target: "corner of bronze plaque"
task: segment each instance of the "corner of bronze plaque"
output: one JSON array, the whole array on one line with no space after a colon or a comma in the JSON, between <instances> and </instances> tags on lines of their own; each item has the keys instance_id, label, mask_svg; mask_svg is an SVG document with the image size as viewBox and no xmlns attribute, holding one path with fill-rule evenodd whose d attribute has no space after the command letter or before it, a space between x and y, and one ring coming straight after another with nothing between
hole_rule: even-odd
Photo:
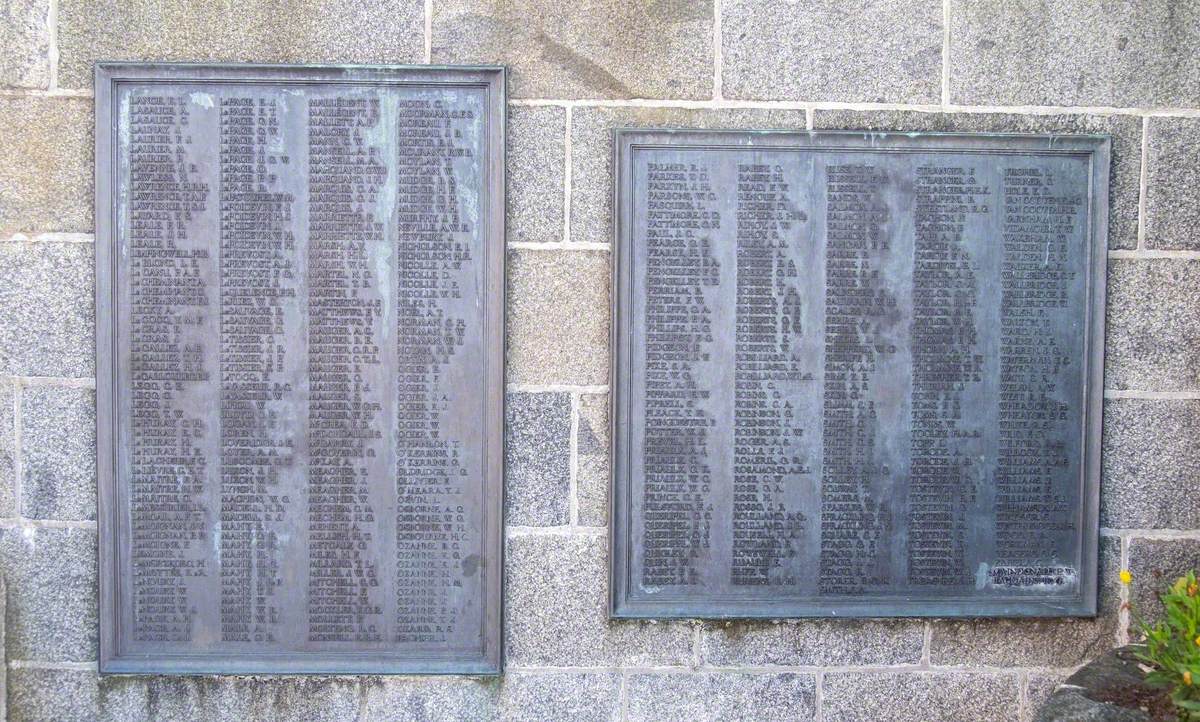
<instances>
[{"instance_id":1,"label":"corner of bronze plaque","mask_svg":"<svg viewBox=\"0 0 1200 722\"><path fill-rule=\"evenodd\" d=\"M504 67L276 65L102 62L96 64L96 305L100 672L109 674L499 674L502 668L503 470L506 83Z\"/></svg>"},{"instance_id":2,"label":"corner of bronze plaque","mask_svg":"<svg viewBox=\"0 0 1200 722\"><path fill-rule=\"evenodd\" d=\"M613 130L614 226L611 393L612 471L609 601L612 618L988 617L1087 617L1097 615L1098 519L1110 150L1109 136L622 128ZM911 344L917 259L921 261L921 328L953 318L949 346ZM912 376L914 350L923 370L944 361L942 351L971 368ZM1052 412L1069 420L1043 428L1054 439L1039 446L1036 417ZM912 422L913 385L921 383L921 423ZM654 372L653 414L646 413L650 371ZM786 419L772 404L781 397L792 407ZM843 334L830 354L829 325ZM847 321L864 322L849 342ZM922 474L912 473L915 448Z\"/></svg>"}]
</instances>

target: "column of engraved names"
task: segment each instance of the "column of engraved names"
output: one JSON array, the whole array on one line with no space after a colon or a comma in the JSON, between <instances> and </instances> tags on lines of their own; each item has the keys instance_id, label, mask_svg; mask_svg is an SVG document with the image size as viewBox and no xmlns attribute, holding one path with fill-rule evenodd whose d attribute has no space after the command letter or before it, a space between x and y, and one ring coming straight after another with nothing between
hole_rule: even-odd
<instances>
[{"instance_id":1,"label":"column of engraved names","mask_svg":"<svg viewBox=\"0 0 1200 722\"><path fill-rule=\"evenodd\" d=\"M210 294L204 276L210 262L210 252L188 237L188 223L206 210L209 188L188 158L192 128L189 108L181 97L136 93L129 98L128 187L128 234L130 286L129 332L130 337L131 461L129 482L132 637L135 641L184 642L192 640L191 618L197 613L188 592L189 580L208 576L204 553L209 541L202 495L209 470L202 443L208 429L202 415L188 412L180 400L201 390L211 376L204 363L207 344L198 330L209 312Z\"/></svg>"},{"instance_id":2,"label":"column of engraved names","mask_svg":"<svg viewBox=\"0 0 1200 722\"><path fill-rule=\"evenodd\" d=\"M967 558L968 514L975 502L984 469L977 461L983 429L963 425L964 392L982 381L983 357L979 350L976 314L979 289L977 274L978 261L972 257L965 230L970 217L989 214L987 202L991 189L978 183L973 166L925 164L915 168L912 351L912 403L911 458L908 497L908 572L911 585L961 586L973 583L974 575Z\"/></svg>"},{"instance_id":3,"label":"column of engraved names","mask_svg":"<svg viewBox=\"0 0 1200 722\"><path fill-rule=\"evenodd\" d=\"M710 499L709 433L716 420L701 407L710 398L710 390L700 387L694 365L709 360L712 347L712 312L703 289L718 286L721 271L711 249L711 233L721 227L708 168L690 163L648 163L647 180L645 243L647 257L645 277L645 416L643 438L643 541L642 584L653 586L690 585L700 582L695 560L709 550L712 507Z\"/></svg>"},{"instance_id":4,"label":"column of engraved names","mask_svg":"<svg viewBox=\"0 0 1200 722\"><path fill-rule=\"evenodd\" d=\"M398 324L397 453L396 641L410 643L446 642L455 634L456 616L454 602L462 582L457 570L469 537L464 507L468 471L462 460L463 442L448 435L445 426L449 404L446 368L465 340L466 320L446 311L452 301L463 298L459 280L472 270L471 224L463 218L459 185L453 168L456 160L473 156L470 148L460 145L464 129L474 122L474 110L449 108L443 100L411 99L399 101L397 176L398 180L397 319Z\"/></svg>"},{"instance_id":5,"label":"column of engraved names","mask_svg":"<svg viewBox=\"0 0 1200 722\"><path fill-rule=\"evenodd\" d=\"M1058 399L1063 372L1077 360L1054 331L1056 319L1068 303L1068 289L1077 274L1070 267L1071 240L1077 236L1085 199L1077 194L1057 189L1052 171L1034 165L1003 169L1003 230L999 455L995 487L996 563L989 572L994 585L1011 587L1066 583L1062 569L1044 565L1057 557L1056 542L1064 531L1074 529L1073 512L1064 494L1069 486L1070 458L1065 439L1069 405Z\"/></svg>"},{"instance_id":6,"label":"column of engraved names","mask_svg":"<svg viewBox=\"0 0 1200 722\"><path fill-rule=\"evenodd\" d=\"M285 337L283 303L296 298L296 281L293 265L294 239L290 230L293 195L277 190L280 155L267 150L280 133L277 101L268 98L230 97L220 99L220 254L221 274L220 365L221 481L220 490L221 640L228 642L277 642L282 620L276 590L281 581L279 523L285 519L289 499L279 489L280 473L293 465L294 443L286 426L287 396L293 389L282 372L295 346Z\"/></svg>"},{"instance_id":7,"label":"column of engraved names","mask_svg":"<svg viewBox=\"0 0 1200 722\"><path fill-rule=\"evenodd\" d=\"M880 430L872 390L879 381L874 374L882 357L897 353L878 333L882 318L895 311L896 299L879 275L883 256L889 253L890 241L884 230L890 215L882 196L888 180L884 171L865 162L828 165L826 187L825 390L823 404L823 459L821 501L821 552L819 587L821 594L858 594L890 582L878 559L892 526L889 504L873 496L870 489L880 470L875 467L875 450Z\"/></svg>"},{"instance_id":8,"label":"column of engraved names","mask_svg":"<svg viewBox=\"0 0 1200 722\"><path fill-rule=\"evenodd\" d=\"M803 334L801 298L796 286L799 273L790 251L793 225L798 219L781 166L743 163L737 167L737 276L736 298L732 555L731 580L734 585L794 584L796 580L779 571L783 560L796 554L795 546L803 536L806 520L802 512L786 507L785 490L797 482L797 475L809 473L791 447L803 433L789 397L796 384L809 380L793 350L793 340Z\"/></svg>"},{"instance_id":9,"label":"column of engraved names","mask_svg":"<svg viewBox=\"0 0 1200 722\"><path fill-rule=\"evenodd\" d=\"M308 640L315 642L372 642L382 640L382 605L375 531L375 511L371 503L369 463L384 450L379 424L382 407L378 395L387 391L371 383L381 362L378 339L384 311L370 261L371 248L384 242L384 226L374 215L377 195L388 173L378 148L366 144L363 134L380 124L380 100L376 97L319 97L308 99L308 364L309 386L308 409Z\"/></svg>"}]
</instances>

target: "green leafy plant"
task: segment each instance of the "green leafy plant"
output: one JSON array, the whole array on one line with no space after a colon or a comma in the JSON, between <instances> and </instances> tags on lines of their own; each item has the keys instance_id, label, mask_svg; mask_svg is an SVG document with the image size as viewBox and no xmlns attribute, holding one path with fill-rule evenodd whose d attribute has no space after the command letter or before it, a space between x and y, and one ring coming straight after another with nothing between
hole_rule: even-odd
<instances>
[{"instance_id":1,"label":"green leafy plant","mask_svg":"<svg viewBox=\"0 0 1200 722\"><path fill-rule=\"evenodd\" d=\"M1200 722L1200 614L1200 585L1194 570L1177 580L1158 596L1164 608L1163 619L1151 624L1135 616L1137 626L1144 638L1144 646L1134 655L1153 669L1146 675L1146 683L1151 686L1170 689L1170 698L1175 705L1182 721ZM1122 583L1129 584L1132 578L1128 571L1121 571Z\"/></svg>"}]
</instances>

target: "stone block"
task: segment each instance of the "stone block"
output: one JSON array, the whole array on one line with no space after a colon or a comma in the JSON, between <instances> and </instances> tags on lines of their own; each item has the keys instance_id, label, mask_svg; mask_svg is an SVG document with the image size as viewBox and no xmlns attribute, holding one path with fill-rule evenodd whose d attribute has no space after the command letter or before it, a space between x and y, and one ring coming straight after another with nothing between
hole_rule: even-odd
<instances>
[{"instance_id":1,"label":"stone block","mask_svg":"<svg viewBox=\"0 0 1200 722\"><path fill-rule=\"evenodd\" d=\"M359 718L362 699L360 677L200 677L156 676L128 678L102 678L100 688L102 710L112 705L105 701L118 691L136 720L212 720L220 722L239 722L243 720L271 720L275 722L337 722ZM123 680L130 688L109 689Z\"/></svg>"},{"instance_id":2,"label":"stone block","mask_svg":"<svg viewBox=\"0 0 1200 722\"><path fill-rule=\"evenodd\" d=\"M1014 722L1019 719L1019 681L1014 673L922 672L840 672L826 674L823 682L822 699L823 719L832 722L877 722L882 719L891 722Z\"/></svg>"},{"instance_id":3,"label":"stone block","mask_svg":"<svg viewBox=\"0 0 1200 722\"><path fill-rule=\"evenodd\" d=\"M94 273L93 247L86 243L33 242L0 242L0 373L39 376L85 377L93 374L94 344Z\"/></svg>"},{"instance_id":4,"label":"stone block","mask_svg":"<svg viewBox=\"0 0 1200 722\"><path fill-rule=\"evenodd\" d=\"M578 242L609 243L613 238L612 214L613 177L612 162L613 150L612 129L627 127L746 128L806 129L805 111L730 109L710 110L640 107L580 107L573 110L571 133L571 240Z\"/></svg>"},{"instance_id":5,"label":"stone block","mask_svg":"<svg viewBox=\"0 0 1200 722\"><path fill-rule=\"evenodd\" d=\"M1200 499L1192 486L1200 475L1200 399L1107 399L1105 403L1101 493L1101 526L1109 528L1147 528L1192 529L1200 528Z\"/></svg>"},{"instance_id":6,"label":"stone block","mask_svg":"<svg viewBox=\"0 0 1200 722\"><path fill-rule=\"evenodd\" d=\"M567 525L569 520L571 399L568 393L523 393L509 393L506 397L506 417L505 520L508 525L537 526Z\"/></svg>"},{"instance_id":7,"label":"stone block","mask_svg":"<svg viewBox=\"0 0 1200 722\"><path fill-rule=\"evenodd\" d=\"M363 718L375 722L455 722L464 721L479 722L495 719L501 682L496 679L482 679L462 677L423 678L385 677L363 679Z\"/></svg>"},{"instance_id":8,"label":"stone block","mask_svg":"<svg viewBox=\"0 0 1200 722\"><path fill-rule=\"evenodd\" d=\"M607 524L609 502L608 498L611 473L610 446L609 396L605 394L583 394L580 398L577 438L577 456L576 485L578 524L585 526L603 526Z\"/></svg>"},{"instance_id":9,"label":"stone block","mask_svg":"<svg viewBox=\"0 0 1200 722\"><path fill-rule=\"evenodd\" d=\"M512 242L558 242L564 240L564 197L566 108L551 106L509 106L507 133L507 241Z\"/></svg>"},{"instance_id":10,"label":"stone block","mask_svg":"<svg viewBox=\"0 0 1200 722\"><path fill-rule=\"evenodd\" d=\"M232 3L215 0L61 0L58 13L60 86L70 88L91 88L93 62L100 60L208 61L327 63L410 63L424 60L424 0L260 0Z\"/></svg>"},{"instance_id":11,"label":"stone block","mask_svg":"<svg viewBox=\"0 0 1200 722\"><path fill-rule=\"evenodd\" d=\"M657 98L694 99L711 97L713 74L713 0L661 0L633 3L590 0L564 4L550 0L511 0L507 2L481 2L477 0L447 0L433 4L432 33L432 58L435 63L460 64L487 63L508 65L510 71L509 90L515 98Z\"/></svg>"},{"instance_id":12,"label":"stone block","mask_svg":"<svg viewBox=\"0 0 1200 722\"><path fill-rule=\"evenodd\" d=\"M27 668L18 668L11 670L9 695L7 699L9 722L55 721L60 722L90 722L104 718L113 719L113 715L102 713L99 706L98 675L93 671Z\"/></svg>"},{"instance_id":13,"label":"stone block","mask_svg":"<svg viewBox=\"0 0 1200 722\"><path fill-rule=\"evenodd\" d=\"M736 99L911 103L940 103L943 45L941 0L853 0L834 3L804 2L780 2L776 0L725 0L722 5L723 96Z\"/></svg>"},{"instance_id":14,"label":"stone block","mask_svg":"<svg viewBox=\"0 0 1200 722\"><path fill-rule=\"evenodd\" d=\"M6 635L7 605L7 586L4 576L0 573L0 620L6 621L0 624L0 700L4 701L0 705L0 722L6 722L7 718L8 690L8 669Z\"/></svg>"},{"instance_id":15,"label":"stone block","mask_svg":"<svg viewBox=\"0 0 1200 722\"><path fill-rule=\"evenodd\" d=\"M1067 675L1044 672L1035 672L1030 674L1026 682L1026 703L1022 722L1033 722L1038 712L1045 704L1059 683L1065 679Z\"/></svg>"},{"instance_id":16,"label":"stone block","mask_svg":"<svg viewBox=\"0 0 1200 722\"><path fill-rule=\"evenodd\" d=\"M1195 311L1200 305L1200 262L1180 259L1119 260L1109 261L1105 386L1110 389L1131 389L1147 391L1179 391L1200 389L1200 317Z\"/></svg>"},{"instance_id":17,"label":"stone block","mask_svg":"<svg viewBox=\"0 0 1200 722\"><path fill-rule=\"evenodd\" d=\"M505 675L501 692L499 719L514 722L558 722L565 719L574 722L606 722L619 719L619 709L621 678L618 672L577 672L573 671L526 673L508 671Z\"/></svg>"},{"instance_id":18,"label":"stone block","mask_svg":"<svg viewBox=\"0 0 1200 722\"><path fill-rule=\"evenodd\" d=\"M1095 115L1073 114L1034 115L999 113L931 113L912 111L878 111L816 110L814 118L814 128L883 131L974 132L978 133L995 132L1045 134L1103 134L1111 136L1111 150L1109 214L1109 249L1131 249L1137 247L1141 165L1142 123L1140 118L1126 115Z\"/></svg>"},{"instance_id":19,"label":"stone block","mask_svg":"<svg viewBox=\"0 0 1200 722\"><path fill-rule=\"evenodd\" d=\"M1149 118L1147 166L1146 227L1145 240L1147 248L1160 249L1200 250L1200 118Z\"/></svg>"},{"instance_id":20,"label":"stone block","mask_svg":"<svg viewBox=\"0 0 1200 722\"><path fill-rule=\"evenodd\" d=\"M100 677L93 669L16 668L11 673L12 686L9 701L9 722L153 722L164 719L180 719L158 715L170 709L169 699L151 699L147 693L148 684L144 678L124 677ZM214 715L204 719L223 720L237 719L233 717L219 717Z\"/></svg>"},{"instance_id":21,"label":"stone block","mask_svg":"<svg viewBox=\"0 0 1200 722\"><path fill-rule=\"evenodd\" d=\"M980 619L938 620L931 623L930 662L935 666L982 666L995 667L1018 666L1070 667L1082 664L1115 646L1120 602L1120 585L1118 579L1120 560L1119 539L1112 537L1101 537L1100 544L1099 612L1096 618Z\"/></svg>"},{"instance_id":22,"label":"stone block","mask_svg":"<svg viewBox=\"0 0 1200 722\"><path fill-rule=\"evenodd\" d=\"M538 534L509 535L506 562L506 652L509 665L538 666L682 665L691 663L693 626L683 621L610 620L608 616L606 538L601 535Z\"/></svg>"},{"instance_id":23,"label":"stone block","mask_svg":"<svg viewBox=\"0 0 1200 722\"><path fill-rule=\"evenodd\" d=\"M1194 107L1200 97L1200 5L1172 0L1143 0L1133 5L1122 3L1099 3L1088 0L1058 0L1054 2L998 3L991 0L962 0L951 3L950 100L958 104L1135 107Z\"/></svg>"},{"instance_id":24,"label":"stone block","mask_svg":"<svg viewBox=\"0 0 1200 722\"><path fill-rule=\"evenodd\" d=\"M719 667L758 666L881 666L919 663L922 655L925 623L915 620L794 620L790 621L749 621L707 622L701 627L700 658L703 664Z\"/></svg>"},{"instance_id":25,"label":"stone block","mask_svg":"<svg viewBox=\"0 0 1200 722\"><path fill-rule=\"evenodd\" d=\"M0 239L16 232L89 232L92 228L93 186L93 104L91 98L31 96L0 96L0 137L4 138L6 151L0 155Z\"/></svg>"},{"instance_id":26,"label":"stone block","mask_svg":"<svg viewBox=\"0 0 1200 722\"><path fill-rule=\"evenodd\" d=\"M17 516L16 484L17 464L15 400L20 391L15 382L7 379L0 379L0 518Z\"/></svg>"},{"instance_id":27,"label":"stone block","mask_svg":"<svg viewBox=\"0 0 1200 722\"><path fill-rule=\"evenodd\" d=\"M91 529L69 528L31 528L9 527L0 529L0 564L7 581L7 656L11 660L60 661L90 661L97 658L97 533Z\"/></svg>"},{"instance_id":28,"label":"stone block","mask_svg":"<svg viewBox=\"0 0 1200 722\"><path fill-rule=\"evenodd\" d=\"M50 46L50 0L6 0L0 7L0 86L45 89L49 86L50 72L49 50Z\"/></svg>"},{"instance_id":29,"label":"stone block","mask_svg":"<svg viewBox=\"0 0 1200 722\"><path fill-rule=\"evenodd\" d=\"M1156 595L1163 591L1179 577L1192 570L1200 572L1200 539L1178 538L1152 539L1135 537L1130 540L1128 554L1128 568L1133 576L1129 597L1135 615L1152 623L1161 617L1163 609Z\"/></svg>"},{"instance_id":30,"label":"stone block","mask_svg":"<svg viewBox=\"0 0 1200 722\"><path fill-rule=\"evenodd\" d=\"M22 514L25 518L65 520L90 520L96 518L96 403L94 389L35 385L23 389L21 406Z\"/></svg>"},{"instance_id":31,"label":"stone block","mask_svg":"<svg viewBox=\"0 0 1200 722\"><path fill-rule=\"evenodd\" d=\"M699 720L760 722L813 719L816 711L816 685L812 675L793 673L741 673L701 672L697 673L651 673L630 675L627 684L628 710L627 719L631 721L678 722L695 722Z\"/></svg>"},{"instance_id":32,"label":"stone block","mask_svg":"<svg viewBox=\"0 0 1200 722\"><path fill-rule=\"evenodd\" d=\"M508 258L508 333L507 366L508 382L524 384L607 384L609 369L608 354L610 307L610 256L604 251L555 250L522 250L510 251Z\"/></svg>"}]
</instances>

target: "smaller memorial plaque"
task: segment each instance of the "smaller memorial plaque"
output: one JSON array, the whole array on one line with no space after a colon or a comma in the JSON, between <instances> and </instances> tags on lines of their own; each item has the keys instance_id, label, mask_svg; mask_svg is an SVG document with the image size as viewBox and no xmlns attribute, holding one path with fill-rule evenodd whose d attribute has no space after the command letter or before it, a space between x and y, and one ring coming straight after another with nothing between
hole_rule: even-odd
<instances>
[{"instance_id":1,"label":"smaller memorial plaque","mask_svg":"<svg viewBox=\"0 0 1200 722\"><path fill-rule=\"evenodd\" d=\"M615 617L983 616L1088 616L1096 613L1100 441L1110 145L1105 137L825 132L617 130L613 397L614 465L611 608Z\"/></svg>"},{"instance_id":2,"label":"smaller memorial plaque","mask_svg":"<svg viewBox=\"0 0 1200 722\"><path fill-rule=\"evenodd\" d=\"M504 243L504 72L501 68L237 66L101 63L96 71L97 347L100 575L100 671L107 673L498 673L500 669Z\"/></svg>"}]
</instances>

